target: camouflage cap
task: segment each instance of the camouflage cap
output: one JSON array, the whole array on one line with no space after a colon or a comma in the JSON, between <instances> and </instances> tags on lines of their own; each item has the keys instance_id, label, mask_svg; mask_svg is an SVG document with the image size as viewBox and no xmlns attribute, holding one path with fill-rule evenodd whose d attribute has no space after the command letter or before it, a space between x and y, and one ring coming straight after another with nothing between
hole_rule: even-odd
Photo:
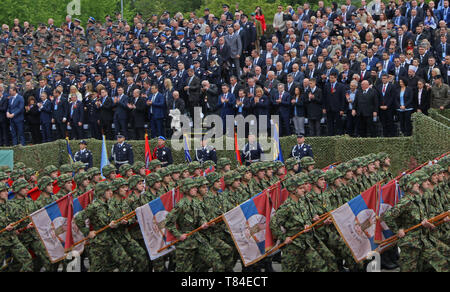
<instances>
[{"instance_id":1,"label":"camouflage cap","mask_svg":"<svg viewBox=\"0 0 450 292\"><path fill-rule=\"evenodd\" d=\"M171 172L170 168L166 167L162 167L164 168L159 169L157 173L159 174L161 178L165 178L163 177L167 176L171 174Z\"/></svg>"},{"instance_id":2,"label":"camouflage cap","mask_svg":"<svg viewBox=\"0 0 450 292\"><path fill-rule=\"evenodd\" d=\"M300 185L302 185L308 183L310 179L308 174L304 173L301 173L296 176L298 179L297 183Z\"/></svg>"},{"instance_id":3,"label":"camouflage cap","mask_svg":"<svg viewBox=\"0 0 450 292\"><path fill-rule=\"evenodd\" d=\"M11 172L10 178L11 177L13 181L17 180L19 177L24 176L24 172L19 168L15 169Z\"/></svg>"},{"instance_id":4,"label":"camouflage cap","mask_svg":"<svg viewBox=\"0 0 450 292\"><path fill-rule=\"evenodd\" d=\"M208 161L203 162L202 166L204 167L202 168L206 168L205 169L210 167L214 167L217 165L213 162L215 161L210 160L206 160Z\"/></svg>"},{"instance_id":5,"label":"camouflage cap","mask_svg":"<svg viewBox=\"0 0 450 292\"><path fill-rule=\"evenodd\" d=\"M412 181L417 183L421 183L429 179L430 175L429 175L423 170L418 170L412 174Z\"/></svg>"},{"instance_id":6,"label":"camouflage cap","mask_svg":"<svg viewBox=\"0 0 450 292\"><path fill-rule=\"evenodd\" d=\"M293 170L293 169L298 163L297 159L294 157L290 157L292 158L288 158L285 163L287 171L288 170Z\"/></svg>"},{"instance_id":7,"label":"camouflage cap","mask_svg":"<svg viewBox=\"0 0 450 292\"><path fill-rule=\"evenodd\" d=\"M284 163L278 160L273 163L273 168L274 168L278 169L283 167L285 166Z\"/></svg>"},{"instance_id":8,"label":"camouflage cap","mask_svg":"<svg viewBox=\"0 0 450 292\"><path fill-rule=\"evenodd\" d=\"M439 160L438 163L440 165L444 168L447 169L450 165L450 155L448 155L444 157Z\"/></svg>"},{"instance_id":9,"label":"camouflage cap","mask_svg":"<svg viewBox=\"0 0 450 292\"><path fill-rule=\"evenodd\" d=\"M9 176L4 172L0 172L0 180L4 180L9 178Z\"/></svg>"},{"instance_id":10,"label":"camouflage cap","mask_svg":"<svg viewBox=\"0 0 450 292\"><path fill-rule=\"evenodd\" d=\"M438 174L446 171L441 165L437 164L433 165L433 166L435 169L435 173L436 173Z\"/></svg>"},{"instance_id":11,"label":"camouflage cap","mask_svg":"<svg viewBox=\"0 0 450 292\"><path fill-rule=\"evenodd\" d=\"M369 164L375 162L378 158L378 156L374 153L369 153L371 154L367 155L367 164Z\"/></svg>"},{"instance_id":12,"label":"camouflage cap","mask_svg":"<svg viewBox=\"0 0 450 292\"><path fill-rule=\"evenodd\" d=\"M26 178L28 181L31 177L32 176L36 174L36 171L32 168L26 168L24 172Z\"/></svg>"},{"instance_id":13,"label":"camouflage cap","mask_svg":"<svg viewBox=\"0 0 450 292\"><path fill-rule=\"evenodd\" d=\"M285 186L287 190L291 192L295 190L299 184L297 183L298 179L298 177L297 176L293 176L291 177L290 177L284 181L284 186Z\"/></svg>"},{"instance_id":14,"label":"camouflage cap","mask_svg":"<svg viewBox=\"0 0 450 292\"><path fill-rule=\"evenodd\" d=\"M45 189L48 185L53 183L53 180L48 176L44 176L39 179L37 184L39 189L39 190L44 191Z\"/></svg>"},{"instance_id":15,"label":"camouflage cap","mask_svg":"<svg viewBox=\"0 0 450 292\"><path fill-rule=\"evenodd\" d=\"M122 165L121 165L119 169L119 173L123 176L127 175L126 174L126 172L128 172L131 168L132 170L132 166L130 164L126 163Z\"/></svg>"},{"instance_id":16,"label":"camouflage cap","mask_svg":"<svg viewBox=\"0 0 450 292\"><path fill-rule=\"evenodd\" d=\"M0 192L2 192L6 190L7 192L8 190L8 186L5 184L0 184Z\"/></svg>"},{"instance_id":17,"label":"camouflage cap","mask_svg":"<svg viewBox=\"0 0 450 292\"><path fill-rule=\"evenodd\" d=\"M24 188L28 187L28 182L24 179L19 179L13 183L12 188L13 192L17 193L18 192Z\"/></svg>"},{"instance_id":18,"label":"camouflage cap","mask_svg":"<svg viewBox=\"0 0 450 292\"><path fill-rule=\"evenodd\" d=\"M248 171L250 171L248 167L244 165L241 166L236 169L237 173L238 172L242 175L243 175Z\"/></svg>"},{"instance_id":19,"label":"camouflage cap","mask_svg":"<svg viewBox=\"0 0 450 292\"><path fill-rule=\"evenodd\" d=\"M119 189L121 186L128 185L127 179L126 181L124 178L117 178L113 180L110 185L111 185L111 190L115 191Z\"/></svg>"},{"instance_id":20,"label":"camouflage cap","mask_svg":"<svg viewBox=\"0 0 450 292\"><path fill-rule=\"evenodd\" d=\"M71 164L64 164L62 165L61 165L59 170L60 170L61 173L64 173L73 172L73 168Z\"/></svg>"},{"instance_id":21,"label":"camouflage cap","mask_svg":"<svg viewBox=\"0 0 450 292\"><path fill-rule=\"evenodd\" d=\"M17 168L21 169L26 168L26 165L22 162L18 162L14 164L14 169L19 169Z\"/></svg>"},{"instance_id":22,"label":"camouflage cap","mask_svg":"<svg viewBox=\"0 0 450 292\"><path fill-rule=\"evenodd\" d=\"M87 172L88 176L91 178L96 175L101 175L101 173L100 169L96 167L94 167L90 168Z\"/></svg>"},{"instance_id":23,"label":"camouflage cap","mask_svg":"<svg viewBox=\"0 0 450 292\"><path fill-rule=\"evenodd\" d=\"M146 176L145 181L147 186L151 187L152 186L157 182L161 181L162 179L162 178L159 173L155 172L153 172Z\"/></svg>"},{"instance_id":24,"label":"camouflage cap","mask_svg":"<svg viewBox=\"0 0 450 292\"><path fill-rule=\"evenodd\" d=\"M346 164L347 163L341 163L334 168L339 171L344 174L345 174L345 171L346 173L348 168Z\"/></svg>"},{"instance_id":25,"label":"camouflage cap","mask_svg":"<svg viewBox=\"0 0 450 292\"><path fill-rule=\"evenodd\" d=\"M149 162L149 169L152 170L156 168L158 166L162 166L162 162L160 160L156 159L155 159Z\"/></svg>"},{"instance_id":26,"label":"camouflage cap","mask_svg":"<svg viewBox=\"0 0 450 292\"><path fill-rule=\"evenodd\" d=\"M199 177L195 179L194 180L196 184L198 188L199 187L200 187L204 185L209 185L209 184L208 180L204 177Z\"/></svg>"},{"instance_id":27,"label":"camouflage cap","mask_svg":"<svg viewBox=\"0 0 450 292\"><path fill-rule=\"evenodd\" d=\"M179 172L182 173L187 170L188 170L188 165L184 164L179 164L178 167Z\"/></svg>"},{"instance_id":28,"label":"camouflage cap","mask_svg":"<svg viewBox=\"0 0 450 292\"><path fill-rule=\"evenodd\" d=\"M132 189L136 187L140 182L144 181L144 178L142 176L138 175L135 175L131 176L128 180L128 184L130 189Z\"/></svg>"},{"instance_id":29,"label":"camouflage cap","mask_svg":"<svg viewBox=\"0 0 450 292\"><path fill-rule=\"evenodd\" d=\"M183 192L188 192L191 188L196 187L196 185L195 181L191 178L187 178L182 181L180 189Z\"/></svg>"},{"instance_id":30,"label":"camouflage cap","mask_svg":"<svg viewBox=\"0 0 450 292\"><path fill-rule=\"evenodd\" d=\"M389 155L385 152L381 152L377 154L378 160L383 161L389 157Z\"/></svg>"},{"instance_id":31,"label":"camouflage cap","mask_svg":"<svg viewBox=\"0 0 450 292\"><path fill-rule=\"evenodd\" d=\"M1 166L0 167L0 171L5 172L11 172L11 170L9 166L5 165Z\"/></svg>"},{"instance_id":32,"label":"camouflage cap","mask_svg":"<svg viewBox=\"0 0 450 292\"><path fill-rule=\"evenodd\" d=\"M313 158L309 156L307 156L303 157L300 161L300 165L302 168L306 168L311 165L315 165L315 162Z\"/></svg>"},{"instance_id":33,"label":"camouflage cap","mask_svg":"<svg viewBox=\"0 0 450 292\"><path fill-rule=\"evenodd\" d=\"M132 168L134 172L135 173L139 173L139 170L144 167L145 167L145 163L141 161L136 161L132 166Z\"/></svg>"},{"instance_id":34,"label":"camouflage cap","mask_svg":"<svg viewBox=\"0 0 450 292\"><path fill-rule=\"evenodd\" d=\"M355 171L357 168L357 162L355 160L351 160L345 163L345 164L347 168L347 171Z\"/></svg>"},{"instance_id":35,"label":"camouflage cap","mask_svg":"<svg viewBox=\"0 0 450 292\"><path fill-rule=\"evenodd\" d=\"M62 175L58 177L57 182L58 186L61 188L63 187L65 183L72 181L72 176L68 174L62 174Z\"/></svg>"},{"instance_id":36,"label":"camouflage cap","mask_svg":"<svg viewBox=\"0 0 450 292\"><path fill-rule=\"evenodd\" d=\"M78 173L74 176L74 180L77 185L81 185L84 180L89 179L89 174L86 172L81 172L83 173Z\"/></svg>"},{"instance_id":37,"label":"camouflage cap","mask_svg":"<svg viewBox=\"0 0 450 292\"><path fill-rule=\"evenodd\" d=\"M56 166L52 165L49 165L45 167L43 171L44 175L49 175L54 172L59 170L58 169Z\"/></svg>"},{"instance_id":38,"label":"camouflage cap","mask_svg":"<svg viewBox=\"0 0 450 292\"><path fill-rule=\"evenodd\" d=\"M343 177L342 173L339 170L335 169L330 169L332 170L328 170L325 174L325 178L328 184L333 184L336 179Z\"/></svg>"},{"instance_id":39,"label":"camouflage cap","mask_svg":"<svg viewBox=\"0 0 450 292\"><path fill-rule=\"evenodd\" d=\"M81 169L84 169L85 168L85 164L80 161L76 161L78 162L74 162L72 165L73 172L77 172Z\"/></svg>"},{"instance_id":40,"label":"camouflage cap","mask_svg":"<svg viewBox=\"0 0 450 292\"><path fill-rule=\"evenodd\" d=\"M319 169L313 169L309 174L309 178L312 183L316 183L321 177L325 177L325 172Z\"/></svg>"},{"instance_id":41,"label":"camouflage cap","mask_svg":"<svg viewBox=\"0 0 450 292\"><path fill-rule=\"evenodd\" d=\"M240 179L241 177L241 176L238 172L234 171L229 171L231 172L227 172L224 177L225 184L230 185L236 180Z\"/></svg>"},{"instance_id":42,"label":"camouflage cap","mask_svg":"<svg viewBox=\"0 0 450 292\"><path fill-rule=\"evenodd\" d=\"M197 161L193 161L190 163L189 164L188 168L190 173L192 173L197 169L201 168L201 164Z\"/></svg>"},{"instance_id":43,"label":"camouflage cap","mask_svg":"<svg viewBox=\"0 0 450 292\"><path fill-rule=\"evenodd\" d=\"M250 165L250 170L251 170L253 174L257 174L260 170L264 170L264 167L263 162L255 162Z\"/></svg>"},{"instance_id":44,"label":"camouflage cap","mask_svg":"<svg viewBox=\"0 0 450 292\"><path fill-rule=\"evenodd\" d=\"M217 163L217 168L220 169L224 168L227 165L231 165L231 160L229 158L225 157L221 158L220 158Z\"/></svg>"},{"instance_id":45,"label":"camouflage cap","mask_svg":"<svg viewBox=\"0 0 450 292\"><path fill-rule=\"evenodd\" d=\"M267 162L263 162L266 170L269 168L274 168L274 162L272 161L265 161Z\"/></svg>"},{"instance_id":46,"label":"camouflage cap","mask_svg":"<svg viewBox=\"0 0 450 292\"><path fill-rule=\"evenodd\" d=\"M114 165L110 164L107 165L102 168L102 172L103 176L107 177L112 173L116 171L116 167Z\"/></svg>"},{"instance_id":47,"label":"camouflage cap","mask_svg":"<svg viewBox=\"0 0 450 292\"><path fill-rule=\"evenodd\" d=\"M363 167L367 165L365 157L360 157L355 159L356 163L356 168Z\"/></svg>"},{"instance_id":48,"label":"camouflage cap","mask_svg":"<svg viewBox=\"0 0 450 292\"><path fill-rule=\"evenodd\" d=\"M211 185L214 184L214 183L222 178L222 175L216 172L211 172L213 173L209 173L206 177L209 182Z\"/></svg>"},{"instance_id":49,"label":"camouflage cap","mask_svg":"<svg viewBox=\"0 0 450 292\"><path fill-rule=\"evenodd\" d=\"M103 196L106 191L112 189L110 184L108 182L104 181L102 182L98 182L100 183L96 184L94 191L94 195L97 196Z\"/></svg>"}]
</instances>

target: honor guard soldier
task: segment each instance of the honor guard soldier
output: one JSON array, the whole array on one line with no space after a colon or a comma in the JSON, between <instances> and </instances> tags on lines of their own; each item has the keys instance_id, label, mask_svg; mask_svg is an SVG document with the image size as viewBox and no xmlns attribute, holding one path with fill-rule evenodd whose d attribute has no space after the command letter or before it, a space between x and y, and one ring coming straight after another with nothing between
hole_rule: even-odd
<instances>
[{"instance_id":1,"label":"honor guard soldier","mask_svg":"<svg viewBox=\"0 0 450 292\"><path fill-rule=\"evenodd\" d=\"M132 146L126 143L125 142L125 136L119 133L117 136L117 144L113 145L111 153L110 162L114 162L114 163L116 167L118 171L120 167L121 166L127 163L131 165L134 163L134 156Z\"/></svg>"},{"instance_id":2,"label":"honor guard soldier","mask_svg":"<svg viewBox=\"0 0 450 292\"><path fill-rule=\"evenodd\" d=\"M217 160L216 149L208 144L208 138L207 140L206 138L202 140L202 147L196 150L196 160L202 164L207 161L212 161L217 164Z\"/></svg>"},{"instance_id":3,"label":"honor guard soldier","mask_svg":"<svg viewBox=\"0 0 450 292\"><path fill-rule=\"evenodd\" d=\"M158 138L158 146L154 148L153 155L153 159L157 159L162 163L162 167L167 167L167 166L172 164L173 160L172 156L171 149L165 146L166 137L160 136Z\"/></svg>"},{"instance_id":4,"label":"honor guard soldier","mask_svg":"<svg viewBox=\"0 0 450 292\"><path fill-rule=\"evenodd\" d=\"M80 162L84 163L86 171L93 166L93 156L91 151L87 149L87 143L85 140L81 140L79 144L80 148L80 151L76 152L74 156L74 161L77 162L79 161Z\"/></svg>"},{"instance_id":5,"label":"honor guard soldier","mask_svg":"<svg viewBox=\"0 0 450 292\"><path fill-rule=\"evenodd\" d=\"M249 141L244 147L244 149L241 154L241 158L243 162L245 159L246 166L248 166L255 162L259 162L261 159L261 154L263 153L262 149L260 145L256 140L256 139L255 135L251 134L248 137Z\"/></svg>"},{"instance_id":6,"label":"honor guard soldier","mask_svg":"<svg viewBox=\"0 0 450 292\"><path fill-rule=\"evenodd\" d=\"M294 157L300 162L301 159L306 156L314 157L313 154L311 146L309 144L305 144L305 139L303 135L298 135L297 138L297 142L298 144L293 147L291 154L292 157Z\"/></svg>"}]
</instances>

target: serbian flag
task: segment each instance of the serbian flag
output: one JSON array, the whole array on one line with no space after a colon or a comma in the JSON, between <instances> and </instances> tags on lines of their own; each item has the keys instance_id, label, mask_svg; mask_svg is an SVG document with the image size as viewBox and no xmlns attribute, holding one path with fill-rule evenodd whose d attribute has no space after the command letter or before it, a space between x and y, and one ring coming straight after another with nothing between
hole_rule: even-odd
<instances>
[{"instance_id":1,"label":"serbian flag","mask_svg":"<svg viewBox=\"0 0 450 292\"><path fill-rule=\"evenodd\" d=\"M53 183L53 194L57 194L59 192L60 188L58 185L57 181L56 179Z\"/></svg>"},{"instance_id":2,"label":"serbian flag","mask_svg":"<svg viewBox=\"0 0 450 292\"><path fill-rule=\"evenodd\" d=\"M269 225L270 216L272 207L266 190L231 210L224 215L224 220L231 234L243 262L246 267L262 259L265 255L274 245Z\"/></svg>"},{"instance_id":3,"label":"serbian flag","mask_svg":"<svg viewBox=\"0 0 450 292\"><path fill-rule=\"evenodd\" d=\"M225 191L225 189L226 185L224 180L224 176L223 175L220 179L221 186L221 190L224 191Z\"/></svg>"},{"instance_id":4,"label":"serbian flag","mask_svg":"<svg viewBox=\"0 0 450 292\"><path fill-rule=\"evenodd\" d=\"M39 197L41 193L41 192L38 187L35 187L29 191L28 192L28 197L29 197L34 201L36 201Z\"/></svg>"},{"instance_id":5,"label":"serbian flag","mask_svg":"<svg viewBox=\"0 0 450 292\"><path fill-rule=\"evenodd\" d=\"M394 234L385 223L382 219L381 219L385 212L393 207L397 204L400 199L399 187L397 181L393 180L382 187L380 191L379 198L379 202L377 210L377 222L375 232L375 242L379 243L380 242L393 236Z\"/></svg>"},{"instance_id":6,"label":"serbian flag","mask_svg":"<svg viewBox=\"0 0 450 292\"><path fill-rule=\"evenodd\" d=\"M270 203L271 211L269 216L270 216L267 221L270 222L270 218L275 215L275 213L279 208L287 199L289 195L288 191L286 189L282 189L281 184L281 182L278 182L270 188L267 192L270 199ZM269 228L266 230L267 234L266 251L276 247L281 242L274 242L270 227L268 222L267 226Z\"/></svg>"},{"instance_id":7,"label":"serbian flag","mask_svg":"<svg viewBox=\"0 0 450 292\"><path fill-rule=\"evenodd\" d=\"M353 256L356 262L360 262L366 259L369 252L375 250L378 246L375 242L376 210L377 210L378 194L379 184L376 184L352 200L331 212L334 224L347 245L350 249Z\"/></svg>"},{"instance_id":8,"label":"serbian flag","mask_svg":"<svg viewBox=\"0 0 450 292\"><path fill-rule=\"evenodd\" d=\"M30 215L31 220L33 223L46 250L51 262L54 263L61 261L66 257L66 248L71 247L74 242L84 239L84 237L76 225L72 223L73 214L75 207L71 205L74 203L71 195L64 197L41 209ZM80 244L73 249L80 253L84 250L84 245Z\"/></svg>"},{"instance_id":9,"label":"serbian flag","mask_svg":"<svg viewBox=\"0 0 450 292\"><path fill-rule=\"evenodd\" d=\"M244 164L242 162L240 153L238 144L237 135L236 131L235 130L234 137L235 151L236 155L236 159L239 163L239 165L240 165Z\"/></svg>"},{"instance_id":10,"label":"serbian flag","mask_svg":"<svg viewBox=\"0 0 450 292\"><path fill-rule=\"evenodd\" d=\"M165 221L166 217L182 197L182 195L178 188L170 191L147 204L136 209L136 214L141 231L151 260L154 260L175 250L175 245L159 253L157 251L176 239L165 227Z\"/></svg>"},{"instance_id":11,"label":"serbian flag","mask_svg":"<svg viewBox=\"0 0 450 292\"><path fill-rule=\"evenodd\" d=\"M147 170L149 166L149 162L152 161L152 156L151 152L148 138L148 134L146 132L145 137L145 162L146 168Z\"/></svg>"}]
</instances>

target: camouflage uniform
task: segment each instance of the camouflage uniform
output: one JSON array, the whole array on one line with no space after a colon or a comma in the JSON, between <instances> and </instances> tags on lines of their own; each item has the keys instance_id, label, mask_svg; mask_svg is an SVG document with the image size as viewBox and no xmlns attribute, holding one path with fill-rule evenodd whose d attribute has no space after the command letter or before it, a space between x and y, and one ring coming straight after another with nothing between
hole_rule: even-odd
<instances>
[{"instance_id":1,"label":"camouflage uniform","mask_svg":"<svg viewBox=\"0 0 450 292\"><path fill-rule=\"evenodd\" d=\"M64 189L64 185L68 182L72 181L72 176L71 176L67 174L62 174L62 175L58 177L57 181L60 188L59 192L55 195L57 200L63 197L69 193L69 191L67 191Z\"/></svg>"},{"instance_id":2,"label":"camouflage uniform","mask_svg":"<svg viewBox=\"0 0 450 292\"><path fill-rule=\"evenodd\" d=\"M55 198L53 194L50 194L50 197L45 197L45 196L41 194L37 200L36 199L35 204L37 209L41 209L48 205L49 205L55 201ZM41 191L43 192L48 185L51 184L52 184L53 180L49 177L47 176L43 176L45 177L40 178L38 182L38 186Z\"/></svg>"}]
</instances>

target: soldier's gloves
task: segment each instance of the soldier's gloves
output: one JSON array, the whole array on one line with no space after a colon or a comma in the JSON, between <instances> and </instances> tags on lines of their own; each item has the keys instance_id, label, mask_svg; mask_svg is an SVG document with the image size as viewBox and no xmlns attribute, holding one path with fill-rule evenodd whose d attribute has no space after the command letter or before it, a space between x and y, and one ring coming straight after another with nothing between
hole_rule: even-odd
<instances>
[{"instance_id":1,"label":"soldier's gloves","mask_svg":"<svg viewBox=\"0 0 450 292\"><path fill-rule=\"evenodd\" d=\"M208 228L209 227L208 223L203 223L205 224L202 224L201 228L204 230Z\"/></svg>"},{"instance_id":2,"label":"soldier's gloves","mask_svg":"<svg viewBox=\"0 0 450 292\"><path fill-rule=\"evenodd\" d=\"M401 238L405 237L405 233L403 229L401 229L397 232L399 233L397 234L399 238Z\"/></svg>"},{"instance_id":3,"label":"soldier's gloves","mask_svg":"<svg viewBox=\"0 0 450 292\"><path fill-rule=\"evenodd\" d=\"M187 234L182 234L179 239L180 241L184 241L187 237Z\"/></svg>"},{"instance_id":4,"label":"soldier's gloves","mask_svg":"<svg viewBox=\"0 0 450 292\"><path fill-rule=\"evenodd\" d=\"M429 222L425 219L424 219L421 224L422 224L422 226L430 229L434 229L435 227L434 225Z\"/></svg>"},{"instance_id":5,"label":"soldier's gloves","mask_svg":"<svg viewBox=\"0 0 450 292\"><path fill-rule=\"evenodd\" d=\"M321 219L320 218L318 215L316 215L313 217L313 221L317 221Z\"/></svg>"},{"instance_id":6,"label":"soldier's gloves","mask_svg":"<svg viewBox=\"0 0 450 292\"><path fill-rule=\"evenodd\" d=\"M8 231L12 231L14 229L14 225L13 224L9 224L5 229Z\"/></svg>"},{"instance_id":7,"label":"soldier's gloves","mask_svg":"<svg viewBox=\"0 0 450 292\"><path fill-rule=\"evenodd\" d=\"M123 220L119 223L123 225L129 224L128 223L128 221L127 220Z\"/></svg>"},{"instance_id":8,"label":"soldier's gloves","mask_svg":"<svg viewBox=\"0 0 450 292\"><path fill-rule=\"evenodd\" d=\"M444 222L449 222L450 221L450 217L448 216L444 218Z\"/></svg>"},{"instance_id":9,"label":"soldier's gloves","mask_svg":"<svg viewBox=\"0 0 450 292\"><path fill-rule=\"evenodd\" d=\"M330 218L329 218L325 220L324 224L328 225L332 223L332 219Z\"/></svg>"},{"instance_id":10,"label":"soldier's gloves","mask_svg":"<svg viewBox=\"0 0 450 292\"><path fill-rule=\"evenodd\" d=\"M305 232L309 232L312 230L308 229L311 227L309 225L305 225L304 228L304 229L308 231Z\"/></svg>"},{"instance_id":11,"label":"soldier's gloves","mask_svg":"<svg viewBox=\"0 0 450 292\"><path fill-rule=\"evenodd\" d=\"M284 243L287 244L291 244L292 242L292 241L291 237L288 237L286 238Z\"/></svg>"},{"instance_id":12,"label":"soldier's gloves","mask_svg":"<svg viewBox=\"0 0 450 292\"><path fill-rule=\"evenodd\" d=\"M92 239L96 236L96 232L94 231L90 231L92 232L89 232L88 238L91 239Z\"/></svg>"},{"instance_id":13,"label":"soldier's gloves","mask_svg":"<svg viewBox=\"0 0 450 292\"><path fill-rule=\"evenodd\" d=\"M33 228L34 226L32 222L27 225L27 229Z\"/></svg>"},{"instance_id":14,"label":"soldier's gloves","mask_svg":"<svg viewBox=\"0 0 450 292\"><path fill-rule=\"evenodd\" d=\"M114 221L112 221L109 225L110 228L114 229L118 227L117 223Z\"/></svg>"}]
</instances>

